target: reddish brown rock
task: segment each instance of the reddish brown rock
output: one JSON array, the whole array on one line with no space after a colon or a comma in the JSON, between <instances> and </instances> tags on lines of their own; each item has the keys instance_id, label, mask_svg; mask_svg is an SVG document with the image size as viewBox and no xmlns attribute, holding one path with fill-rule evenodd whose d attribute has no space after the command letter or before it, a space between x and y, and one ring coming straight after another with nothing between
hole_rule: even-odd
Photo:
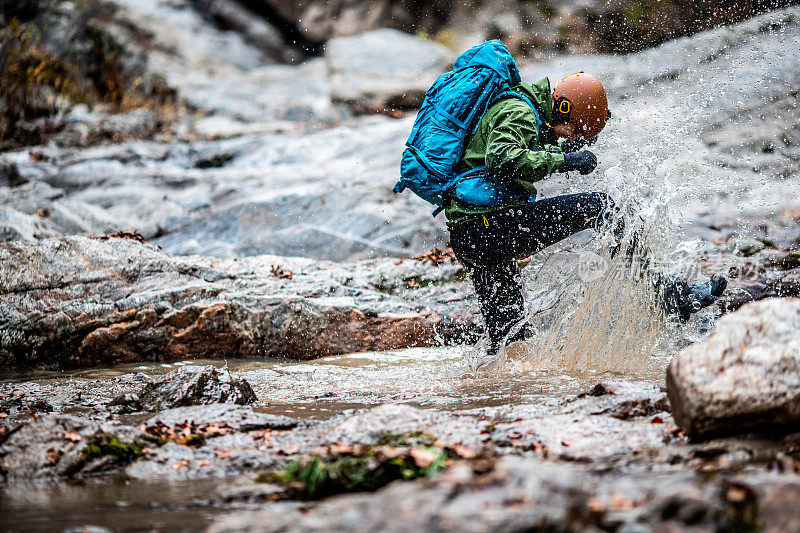
<instances>
[{"instance_id":1,"label":"reddish brown rock","mask_svg":"<svg viewBox=\"0 0 800 533\"><path fill-rule=\"evenodd\" d=\"M271 275L276 257L253 258L241 262L202 258L175 258L153 246L133 239L93 239L79 237L0 244L0 367L82 367L149 360L278 356L302 359L345 353L435 345L475 326L475 314L445 315L453 312L452 297L442 298L448 306L439 311L425 306L437 296L426 291L425 304L412 300L414 290L400 288L386 289L387 279L401 287L404 279L421 279L445 291L460 267L452 264L440 266L412 261L398 264L392 259L354 265L316 264L312 260L281 258L281 262L298 274L289 279Z\"/></svg>"}]
</instances>

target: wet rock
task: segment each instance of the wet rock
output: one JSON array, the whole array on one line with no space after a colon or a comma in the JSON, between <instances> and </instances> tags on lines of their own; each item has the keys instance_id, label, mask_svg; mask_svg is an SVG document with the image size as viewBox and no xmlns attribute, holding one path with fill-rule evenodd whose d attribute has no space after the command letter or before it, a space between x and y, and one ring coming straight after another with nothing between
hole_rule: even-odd
<instances>
[{"instance_id":1,"label":"wet rock","mask_svg":"<svg viewBox=\"0 0 800 533\"><path fill-rule=\"evenodd\" d=\"M800 385L800 346L796 332L800 326L800 300L790 299L770 299L746 305L734 313L719 319L714 332L708 340L685 348L672 360L667 373L667 388L675 420L687 435L694 438L701 438L720 433L739 433L767 427L778 430L789 430L800 421L800 397L797 392Z\"/></svg>"},{"instance_id":2,"label":"wet rock","mask_svg":"<svg viewBox=\"0 0 800 533\"><path fill-rule=\"evenodd\" d=\"M103 239L71 238L0 244L0 298L5 310L0 320L0 367L49 366L53 367L86 366L168 358L280 356L300 359L352 352L438 345L441 335L464 326L464 321L449 320L442 327L443 317L457 309L456 302L470 297L469 291L452 294L453 285L447 284L459 267L395 264L395 260L349 265L323 264L307 259L264 257L240 262L206 258L173 258L159 249L122 235ZM431 280L430 300L418 302L388 293L378 285L383 276L403 279L408 276ZM276 275L281 271L295 272L291 277ZM41 301L51 302L43 309Z\"/></svg>"},{"instance_id":3,"label":"wet rock","mask_svg":"<svg viewBox=\"0 0 800 533\"><path fill-rule=\"evenodd\" d=\"M221 488L209 497L205 504L217 506L223 505L250 506L281 499L286 496L286 488L279 485L267 483L249 483L247 484L234 484Z\"/></svg>"},{"instance_id":4,"label":"wet rock","mask_svg":"<svg viewBox=\"0 0 800 533\"><path fill-rule=\"evenodd\" d=\"M179 407L163 411L146 422L147 426L159 424L169 426L185 423L198 426L212 424L224 424L226 428L235 431L249 431L268 428L279 429L290 429L296 427L299 422L288 417L256 412L249 406L238 406L223 404L212 404L200 406Z\"/></svg>"},{"instance_id":5,"label":"wet rock","mask_svg":"<svg viewBox=\"0 0 800 533\"><path fill-rule=\"evenodd\" d=\"M330 70L331 80L331 96L336 101L345 102L357 108L414 108L420 105L425 93L438 75L446 71L453 59L451 53L441 45L391 29L381 29L353 36L331 39L326 45L325 57Z\"/></svg>"},{"instance_id":6,"label":"wet rock","mask_svg":"<svg viewBox=\"0 0 800 533\"><path fill-rule=\"evenodd\" d=\"M54 234L41 219L41 217L24 213L9 207L0 207L0 242L9 242L17 240L22 240L33 241L40 237Z\"/></svg>"},{"instance_id":7,"label":"wet rock","mask_svg":"<svg viewBox=\"0 0 800 533\"><path fill-rule=\"evenodd\" d=\"M243 405L255 402L257 399L249 383L242 379L233 378L226 370L220 370L210 366L183 366L158 378L147 384L140 398L141 407L146 410L156 411L175 407L219 403L226 403Z\"/></svg>"},{"instance_id":8,"label":"wet rock","mask_svg":"<svg viewBox=\"0 0 800 533\"><path fill-rule=\"evenodd\" d=\"M800 500L800 483L788 481L783 483L777 483L769 489L759 503L759 510L763 531L779 532L800 530L800 508L798 504Z\"/></svg>"},{"instance_id":9,"label":"wet rock","mask_svg":"<svg viewBox=\"0 0 800 533\"><path fill-rule=\"evenodd\" d=\"M420 433L431 435L448 442L456 442L468 445L477 445L481 439L478 422L470 417L455 417L446 413L421 409L406 405L385 404L347 417L343 420L334 419L314 430L322 442L340 442L348 444L373 444L387 434L398 435Z\"/></svg>"},{"instance_id":10,"label":"wet rock","mask_svg":"<svg viewBox=\"0 0 800 533\"><path fill-rule=\"evenodd\" d=\"M599 517L588 509L592 486L568 467L514 458L504 458L489 472L476 472L467 465L461 465L444 474L439 481L424 480L411 483L395 483L373 494L361 494L339 497L323 502L306 512L285 506L274 506L262 511L224 517L208 529L213 532L254 531L296 531L319 530L353 531L359 529L390 531L408 531L457 530L461 531L538 530L559 529L570 523L575 529L586 528Z\"/></svg>"},{"instance_id":11,"label":"wet rock","mask_svg":"<svg viewBox=\"0 0 800 533\"><path fill-rule=\"evenodd\" d=\"M114 397L107 405L110 408L114 408L114 411L118 413L128 413L142 411L142 406L140 400L139 395L134 393L124 393Z\"/></svg>"},{"instance_id":12,"label":"wet rock","mask_svg":"<svg viewBox=\"0 0 800 533\"><path fill-rule=\"evenodd\" d=\"M22 177L16 164L9 162L0 161L0 186L15 187L27 183L27 180Z\"/></svg>"},{"instance_id":13,"label":"wet rock","mask_svg":"<svg viewBox=\"0 0 800 533\"><path fill-rule=\"evenodd\" d=\"M142 456L144 447L153 445L153 440L147 434L129 427L113 424L102 424L67 415L48 415L28 423L9 435L0 447L0 471L8 482L17 482L41 479L68 478L100 473L118 472L124 467Z\"/></svg>"},{"instance_id":14,"label":"wet rock","mask_svg":"<svg viewBox=\"0 0 800 533\"><path fill-rule=\"evenodd\" d=\"M600 382L589 390L578 395L576 399L563 408L561 412L570 413L583 413L593 415L598 415L602 414L623 420L654 415L661 412L669 411L669 403L665 392L659 388L650 385L619 381Z\"/></svg>"}]
</instances>

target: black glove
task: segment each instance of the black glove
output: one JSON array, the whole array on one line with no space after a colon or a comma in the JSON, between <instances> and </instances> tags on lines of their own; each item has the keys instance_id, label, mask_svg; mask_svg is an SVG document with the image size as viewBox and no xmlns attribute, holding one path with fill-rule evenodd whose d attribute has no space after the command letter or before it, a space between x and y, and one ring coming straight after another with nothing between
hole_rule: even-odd
<instances>
[{"instance_id":1,"label":"black glove","mask_svg":"<svg viewBox=\"0 0 800 533\"><path fill-rule=\"evenodd\" d=\"M590 150L582 150L574 153L568 153L564 155L565 161L563 169L564 172L568 172L574 170L578 170L583 175L591 173L597 167L597 158Z\"/></svg>"}]
</instances>

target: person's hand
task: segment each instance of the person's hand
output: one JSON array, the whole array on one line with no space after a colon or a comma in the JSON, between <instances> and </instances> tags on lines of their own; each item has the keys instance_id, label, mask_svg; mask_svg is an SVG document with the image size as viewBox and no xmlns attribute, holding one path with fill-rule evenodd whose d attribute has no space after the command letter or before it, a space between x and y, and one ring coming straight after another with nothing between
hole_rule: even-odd
<instances>
[{"instance_id":1,"label":"person's hand","mask_svg":"<svg viewBox=\"0 0 800 533\"><path fill-rule=\"evenodd\" d=\"M573 153L568 153L564 155L565 163L562 171L568 172L576 169L580 174L585 175L591 173L597 167L597 158L590 150L583 150Z\"/></svg>"}]
</instances>

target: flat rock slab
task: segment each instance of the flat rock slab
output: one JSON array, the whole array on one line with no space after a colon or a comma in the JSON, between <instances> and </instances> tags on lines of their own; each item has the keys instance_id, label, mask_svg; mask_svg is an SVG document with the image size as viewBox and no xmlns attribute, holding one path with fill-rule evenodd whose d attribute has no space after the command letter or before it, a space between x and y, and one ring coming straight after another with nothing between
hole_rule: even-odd
<instances>
[{"instance_id":1,"label":"flat rock slab","mask_svg":"<svg viewBox=\"0 0 800 533\"><path fill-rule=\"evenodd\" d=\"M449 50L440 44L422 39L393 29L384 28L351 36L331 39L326 45L326 59L331 75L331 95L333 99L358 106L413 108L420 105L426 92L438 75L446 71L454 58Z\"/></svg>"},{"instance_id":2,"label":"flat rock slab","mask_svg":"<svg viewBox=\"0 0 800 533\"><path fill-rule=\"evenodd\" d=\"M763 428L792 431L800 421L800 300L793 298L780 299L774 298L748 304L737 311L720 319L713 334L704 342L689 346L677 354L669 366L667 374L667 389L675 420L687 435L697 439L719 434L741 433Z\"/></svg>"},{"instance_id":3,"label":"flat rock slab","mask_svg":"<svg viewBox=\"0 0 800 533\"><path fill-rule=\"evenodd\" d=\"M163 411L146 422L147 426L159 424L167 426L174 426L178 424L186 423L195 425L224 423L226 427L236 431L249 431L268 428L277 429L291 429L298 425L297 421L285 416L255 412L251 406L240 406L225 404L211 404L202 406L180 407Z\"/></svg>"},{"instance_id":4,"label":"flat rock slab","mask_svg":"<svg viewBox=\"0 0 800 533\"><path fill-rule=\"evenodd\" d=\"M156 247L130 238L101 238L69 237L27 242L0 243L0 368L51 367L81 367L148 360L275 356L302 359L345 353L438 345L458 332L474 327L474 315L457 316L465 310L457 303L472 295L469 291L457 292L461 267L451 262L441 266L410 260L400 262L390 259L348 264L327 263L308 259L266 256L237 260L197 257L174 257ZM415 290L424 291L424 301L415 301Z\"/></svg>"}]
</instances>

